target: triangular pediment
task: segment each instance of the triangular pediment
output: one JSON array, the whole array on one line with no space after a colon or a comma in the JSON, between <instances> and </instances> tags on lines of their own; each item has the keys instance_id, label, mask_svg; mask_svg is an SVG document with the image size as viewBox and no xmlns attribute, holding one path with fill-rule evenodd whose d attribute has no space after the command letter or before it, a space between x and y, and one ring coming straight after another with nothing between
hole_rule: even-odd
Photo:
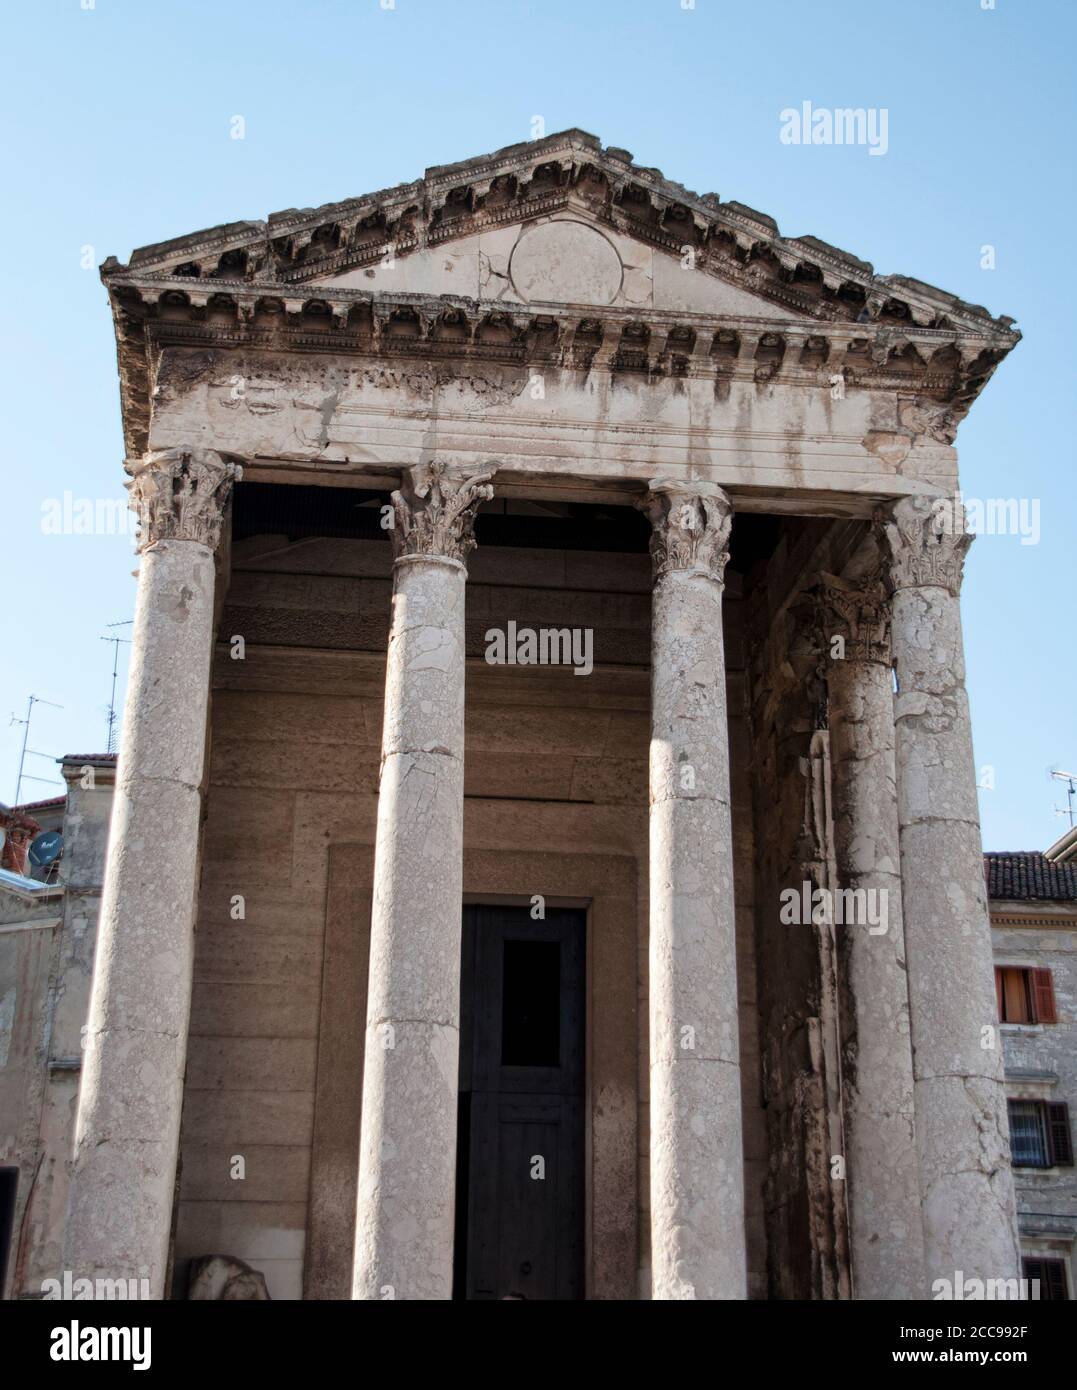
<instances>
[{"instance_id":1,"label":"triangular pediment","mask_svg":"<svg viewBox=\"0 0 1077 1390\"><path fill-rule=\"evenodd\" d=\"M307 284L331 291L345 289L405 295L461 296L488 304L543 306L561 305L780 319L799 318L768 299L696 267L694 248L687 244L675 254L601 223L585 205L569 203L554 215L498 225L398 255L391 252L372 265L358 266L327 277L315 275Z\"/></svg>"},{"instance_id":2,"label":"triangular pediment","mask_svg":"<svg viewBox=\"0 0 1077 1390\"><path fill-rule=\"evenodd\" d=\"M995 320L986 310L904 276L876 276L871 265L812 237L784 238L772 218L714 193L697 195L652 169L635 166L630 153L579 130L571 130L452 165L431 167L420 180L335 204L272 214L266 222L231 223L135 251L128 266L105 262L104 277L202 280L221 289L236 285L375 292L455 296L485 302L573 304L834 323L864 323L985 333L1009 330L1012 319Z\"/></svg>"}]
</instances>

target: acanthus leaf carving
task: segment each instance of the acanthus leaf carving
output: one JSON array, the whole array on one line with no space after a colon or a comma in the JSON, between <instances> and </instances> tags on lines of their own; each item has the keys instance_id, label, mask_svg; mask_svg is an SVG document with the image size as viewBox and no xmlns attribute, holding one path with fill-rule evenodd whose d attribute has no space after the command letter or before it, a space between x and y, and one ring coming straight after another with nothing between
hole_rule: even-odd
<instances>
[{"instance_id":1,"label":"acanthus leaf carving","mask_svg":"<svg viewBox=\"0 0 1077 1390\"><path fill-rule=\"evenodd\" d=\"M965 555L973 539L973 534L965 530L963 508L948 499L937 499L917 494L902 499L876 514L876 531L889 561L889 581L895 589L935 586L946 589L956 597L961 588Z\"/></svg>"},{"instance_id":2,"label":"acanthus leaf carving","mask_svg":"<svg viewBox=\"0 0 1077 1390\"><path fill-rule=\"evenodd\" d=\"M124 461L129 476L130 508L138 515L139 529L137 548L140 552L162 540L179 540L197 542L215 551L219 543L223 516L233 485L243 475L241 466L211 449L175 447L148 452L138 459Z\"/></svg>"},{"instance_id":3,"label":"acanthus leaf carving","mask_svg":"<svg viewBox=\"0 0 1077 1390\"><path fill-rule=\"evenodd\" d=\"M475 514L481 503L494 497L489 481L494 475L494 470L469 476L455 472L439 461L405 470L401 489L392 493L394 524L391 531L395 557L418 556L443 557L463 563L476 544L473 531Z\"/></svg>"},{"instance_id":4,"label":"acanthus leaf carving","mask_svg":"<svg viewBox=\"0 0 1077 1390\"><path fill-rule=\"evenodd\" d=\"M649 486L648 495L637 504L652 524L650 547L655 581L674 571L702 574L720 584L724 584L724 571L729 558L728 544L732 525L733 507L723 490L715 484L704 482L683 482L676 480L653 480Z\"/></svg>"},{"instance_id":5,"label":"acanthus leaf carving","mask_svg":"<svg viewBox=\"0 0 1077 1390\"><path fill-rule=\"evenodd\" d=\"M842 639L843 659L868 661L890 666L890 604L883 570L881 566L857 581L823 573L816 591L817 619L827 647L836 636Z\"/></svg>"}]
</instances>

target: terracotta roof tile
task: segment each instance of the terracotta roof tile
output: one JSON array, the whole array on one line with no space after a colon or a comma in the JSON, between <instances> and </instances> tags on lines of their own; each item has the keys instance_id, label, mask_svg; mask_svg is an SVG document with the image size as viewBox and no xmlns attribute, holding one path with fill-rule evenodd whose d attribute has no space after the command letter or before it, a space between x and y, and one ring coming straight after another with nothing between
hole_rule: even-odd
<instances>
[{"instance_id":1,"label":"terracotta roof tile","mask_svg":"<svg viewBox=\"0 0 1077 1390\"><path fill-rule=\"evenodd\" d=\"M985 874L989 898L1013 901L1022 900L1077 901L1077 863L1051 863L1039 851L1003 851L984 853Z\"/></svg>"}]
</instances>

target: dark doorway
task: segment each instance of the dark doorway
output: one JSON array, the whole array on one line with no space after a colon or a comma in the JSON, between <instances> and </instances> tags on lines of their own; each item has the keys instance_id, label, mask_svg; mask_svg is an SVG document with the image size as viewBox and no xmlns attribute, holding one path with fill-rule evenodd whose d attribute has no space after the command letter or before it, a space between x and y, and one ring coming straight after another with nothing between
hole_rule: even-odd
<instances>
[{"instance_id":1,"label":"dark doorway","mask_svg":"<svg viewBox=\"0 0 1077 1390\"><path fill-rule=\"evenodd\" d=\"M583 1298L583 1151L585 912L547 907L544 920L533 920L528 907L465 906L463 917L460 1080L454 1293L457 1299L573 1300Z\"/></svg>"},{"instance_id":2,"label":"dark doorway","mask_svg":"<svg viewBox=\"0 0 1077 1390\"><path fill-rule=\"evenodd\" d=\"M2 1167L0 1171L0 1297L2 1297L6 1279L8 1260L13 1238L17 1188L19 1170L14 1167Z\"/></svg>"}]
</instances>

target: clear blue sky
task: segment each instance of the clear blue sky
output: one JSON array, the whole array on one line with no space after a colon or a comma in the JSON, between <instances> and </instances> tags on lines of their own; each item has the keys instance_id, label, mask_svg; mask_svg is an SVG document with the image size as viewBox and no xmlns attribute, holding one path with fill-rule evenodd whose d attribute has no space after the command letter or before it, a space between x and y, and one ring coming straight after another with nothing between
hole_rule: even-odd
<instances>
[{"instance_id":1,"label":"clear blue sky","mask_svg":"<svg viewBox=\"0 0 1077 1390\"><path fill-rule=\"evenodd\" d=\"M42 535L43 499L117 495L123 457L112 329L105 294L91 263L206 226L354 196L529 137L534 115L551 131L579 125L699 192L716 191L773 215L786 235L814 234L873 263L879 273L907 273L1015 318L1025 335L958 433L964 491L974 496L1040 499L1041 543L1023 547L1016 536L981 536L972 547L963 602L977 763L994 767L995 787L980 794L986 848L1043 848L1062 832L1063 788L1046 777L1048 764L1076 770L1074 596L1077 503L1071 403L1074 389L1073 188L1077 6L1070 0L948 0L699 0L687 10L677 0L399 0L387 11L378 0L94 0L40 0L6 8L3 125L9 199L4 221L4 470L2 541L7 583L0 719L22 714L30 691L64 706L37 708L30 746L51 754L103 749L112 649L99 640L108 623L129 619L135 594L128 538ZM890 150L876 158L864 148L782 145L779 112L801 104L887 108ZM0 729L0 801L13 799L21 728ZM996 247L997 269L980 269L982 245ZM234 115L244 116L246 139L229 138ZM51 778L51 763L31 758L28 771ZM60 789L28 782L23 800Z\"/></svg>"}]
</instances>

